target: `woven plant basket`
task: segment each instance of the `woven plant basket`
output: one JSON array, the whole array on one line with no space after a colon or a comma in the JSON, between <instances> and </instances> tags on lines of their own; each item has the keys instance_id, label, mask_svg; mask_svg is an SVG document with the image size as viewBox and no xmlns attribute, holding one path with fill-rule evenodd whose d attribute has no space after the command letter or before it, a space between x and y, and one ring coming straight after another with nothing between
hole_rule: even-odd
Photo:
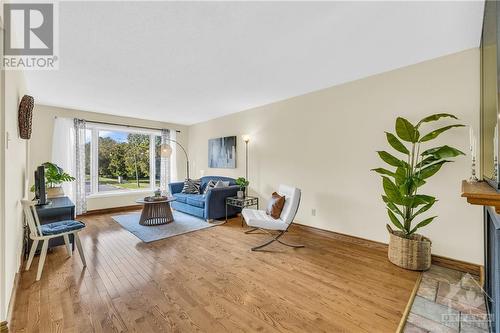
<instances>
[{"instance_id":1,"label":"woven plant basket","mask_svg":"<svg viewBox=\"0 0 500 333\"><path fill-rule=\"evenodd\" d=\"M406 269L419 271L428 270L431 265L431 243L430 239L418 234L411 235L410 238L405 238L403 232L392 230L391 226L387 226L390 236L388 255L389 260L396 265Z\"/></svg>"}]
</instances>

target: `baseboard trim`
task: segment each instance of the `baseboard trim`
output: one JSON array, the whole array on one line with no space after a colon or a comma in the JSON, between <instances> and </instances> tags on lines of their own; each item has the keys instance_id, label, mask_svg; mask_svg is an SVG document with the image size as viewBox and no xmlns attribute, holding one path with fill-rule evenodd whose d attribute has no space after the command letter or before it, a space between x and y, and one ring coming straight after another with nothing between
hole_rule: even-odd
<instances>
[{"instance_id":1,"label":"baseboard trim","mask_svg":"<svg viewBox=\"0 0 500 333\"><path fill-rule=\"evenodd\" d=\"M459 260L432 254L432 263L439 266L448 268L472 274L478 276L483 279L482 275L484 275L483 270L483 266ZM358 244L373 248L381 249L382 248L386 250L389 244L354 236L340 233L306 225L300 223L294 222L293 224L301 227L314 230L318 232L331 234L338 238Z\"/></svg>"},{"instance_id":2,"label":"baseboard trim","mask_svg":"<svg viewBox=\"0 0 500 333\"><path fill-rule=\"evenodd\" d=\"M439 266L448 268L468 273L481 277L482 273L482 265L475 264L463 261L442 256L436 255L432 255L432 263Z\"/></svg>"},{"instance_id":3,"label":"baseboard trim","mask_svg":"<svg viewBox=\"0 0 500 333\"><path fill-rule=\"evenodd\" d=\"M17 273L16 273L12 290L8 305L7 312L7 321L4 321L0 323L0 333L8 332L8 322L11 321L12 315L16 300L17 291L19 286L20 278L21 273L19 272ZM23 265L23 260L21 260L21 264L19 269L22 269Z\"/></svg>"},{"instance_id":4,"label":"baseboard trim","mask_svg":"<svg viewBox=\"0 0 500 333\"><path fill-rule=\"evenodd\" d=\"M423 274L421 271L418 276L414 286L408 302L403 313L401 320L396 331L396 333L400 333L404 330L408 316L410 312L415 298L419 288L422 278Z\"/></svg>"},{"instance_id":5,"label":"baseboard trim","mask_svg":"<svg viewBox=\"0 0 500 333\"><path fill-rule=\"evenodd\" d=\"M86 212L86 213L79 215L77 215L77 217L81 217L86 216L100 214L106 214L119 212L126 211L137 210L142 208L142 205L131 205L127 206L115 207L101 209L91 210Z\"/></svg>"},{"instance_id":6,"label":"baseboard trim","mask_svg":"<svg viewBox=\"0 0 500 333\"><path fill-rule=\"evenodd\" d=\"M7 320L11 322L11 318L16 301L17 290L18 290L20 279L21 274L20 271L22 269L23 265L23 260L21 260L20 268L18 273L16 273L13 286L12 291L9 302L7 312ZM7 321L6 324L7 326Z\"/></svg>"}]
</instances>

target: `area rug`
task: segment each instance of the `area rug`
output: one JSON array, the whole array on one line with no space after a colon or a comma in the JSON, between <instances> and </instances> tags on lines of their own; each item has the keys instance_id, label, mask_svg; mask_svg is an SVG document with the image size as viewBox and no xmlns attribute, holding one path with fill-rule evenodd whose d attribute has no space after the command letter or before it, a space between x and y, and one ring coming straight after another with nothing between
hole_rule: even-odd
<instances>
[{"instance_id":1,"label":"area rug","mask_svg":"<svg viewBox=\"0 0 500 333\"><path fill-rule=\"evenodd\" d=\"M146 243L163 239L195 231L212 227L215 225L208 223L202 219L176 211L173 212L174 221L167 224L155 226L143 226L139 224L140 213L133 213L124 215L112 216L112 218L124 228Z\"/></svg>"}]
</instances>

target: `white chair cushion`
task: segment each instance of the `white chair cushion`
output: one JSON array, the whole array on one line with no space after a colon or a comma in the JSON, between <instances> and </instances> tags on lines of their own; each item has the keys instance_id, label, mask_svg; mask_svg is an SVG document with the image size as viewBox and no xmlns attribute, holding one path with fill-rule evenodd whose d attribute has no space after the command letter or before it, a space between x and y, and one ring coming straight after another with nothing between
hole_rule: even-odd
<instances>
[{"instance_id":1,"label":"white chair cushion","mask_svg":"<svg viewBox=\"0 0 500 333\"><path fill-rule=\"evenodd\" d=\"M254 209L245 208L241 211L243 216L248 226L272 230L286 230L289 225L285 223L280 219L275 219L270 216L266 214L266 212L262 210L258 210Z\"/></svg>"},{"instance_id":2,"label":"white chair cushion","mask_svg":"<svg viewBox=\"0 0 500 333\"><path fill-rule=\"evenodd\" d=\"M293 187L285 185L280 185L278 191L279 195L285 196L285 203L283 209L281 213L280 218L284 223L288 224L292 223L298 208L300 200L301 193L300 189Z\"/></svg>"}]
</instances>

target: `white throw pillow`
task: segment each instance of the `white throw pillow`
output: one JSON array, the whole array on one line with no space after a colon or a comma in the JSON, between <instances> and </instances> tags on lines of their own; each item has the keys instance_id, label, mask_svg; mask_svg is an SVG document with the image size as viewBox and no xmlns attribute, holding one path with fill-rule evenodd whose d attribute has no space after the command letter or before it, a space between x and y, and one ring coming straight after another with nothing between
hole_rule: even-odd
<instances>
[{"instance_id":1,"label":"white throw pillow","mask_svg":"<svg viewBox=\"0 0 500 333\"><path fill-rule=\"evenodd\" d=\"M214 187L215 188L222 188L227 187L228 185L226 186L225 183L225 182L218 180Z\"/></svg>"}]
</instances>

